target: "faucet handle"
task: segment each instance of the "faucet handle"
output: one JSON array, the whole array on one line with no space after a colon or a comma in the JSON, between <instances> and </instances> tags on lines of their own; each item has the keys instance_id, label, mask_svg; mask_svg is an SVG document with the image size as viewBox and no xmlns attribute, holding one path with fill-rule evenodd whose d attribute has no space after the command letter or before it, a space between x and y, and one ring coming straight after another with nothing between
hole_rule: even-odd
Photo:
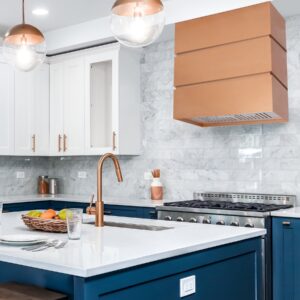
<instances>
[{"instance_id":1,"label":"faucet handle","mask_svg":"<svg viewBox=\"0 0 300 300\"><path fill-rule=\"evenodd\" d=\"M92 194L90 198L90 204L86 209L86 213L91 215L95 215L95 207L93 207L94 194Z\"/></svg>"}]
</instances>

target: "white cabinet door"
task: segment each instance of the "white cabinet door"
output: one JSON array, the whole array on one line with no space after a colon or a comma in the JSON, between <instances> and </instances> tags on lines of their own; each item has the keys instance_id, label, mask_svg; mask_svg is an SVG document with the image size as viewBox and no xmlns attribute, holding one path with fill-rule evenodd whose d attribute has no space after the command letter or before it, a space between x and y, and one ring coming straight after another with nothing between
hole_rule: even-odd
<instances>
[{"instance_id":1,"label":"white cabinet door","mask_svg":"<svg viewBox=\"0 0 300 300\"><path fill-rule=\"evenodd\" d=\"M85 58L86 88L85 124L86 131L85 146L87 155L100 155L109 152L117 153L117 135L119 114L118 113L118 76L118 51L106 51L91 55Z\"/></svg>"},{"instance_id":2,"label":"white cabinet door","mask_svg":"<svg viewBox=\"0 0 300 300\"><path fill-rule=\"evenodd\" d=\"M14 155L14 73L12 67L0 61L0 155Z\"/></svg>"},{"instance_id":3,"label":"white cabinet door","mask_svg":"<svg viewBox=\"0 0 300 300\"><path fill-rule=\"evenodd\" d=\"M85 150L84 144L85 138L85 124L84 119L85 91L84 58L70 60L65 62L64 67L64 83L63 120L64 133L63 142L65 155L83 155Z\"/></svg>"},{"instance_id":4,"label":"white cabinet door","mask_svg":"<svg viewBox=\"0 0 300 300\"><path fill-rule=\"evenodd\" d=\"M85 146L87 155L100 155L106 152L112 152L118 155L136 155L140 153L141 144L140 127L140 56L139 52L121 47L118 45L113 45L103 50L99 49L98 53L87 55L85 60L86 70L86 100L85 119L86 137Z\"/></svg>"},{"instance_id":5,"label":"white cabinet door","mask_svg":"<svg viewBox=\"0 0 300 300\"><path fill-rule=\"evenodd\" d=\"M15 71L15 154L32 156L37 155L48 155L49 151L48 141L49 139L49 68L46 64L29 73Z\"/></svg>"},{"instance_id":6,"label":"white cabinet door","mask_svg":"<svg viewBox=\"0 0 300 300\"><path fill-rule=\"evenodd\" d=\"M34 95L33 82L33 77L32 73L27 73L19 71L15 71L15 155L34 155L34 143L33 120L33 99Z\"/></svg>"},{"instance_id":7,"label":"white cabinet door","mask_svg":"<svg viewBox=\"0 0 300 300\"><path fill-rule=\"evenodd\" d=\"M35 154L40 156L49 155L49 64L44 64L34 71L33 75L34 77L33 82L34 86L33 107L33 132L35 140Z\"/></svg>"},{"instance_id":8,"label":"white cabinet door","mask_svg":"<svg viewBox=\"0 0 300 300\"><path fill-rule=\"evenodd\" d=\"M63 155L63 121L64 115L63 117L63 112L64 104L63 106L64 96L64 63L58 63L50 65L50 155Z\"/></svg>"}]
</instances>

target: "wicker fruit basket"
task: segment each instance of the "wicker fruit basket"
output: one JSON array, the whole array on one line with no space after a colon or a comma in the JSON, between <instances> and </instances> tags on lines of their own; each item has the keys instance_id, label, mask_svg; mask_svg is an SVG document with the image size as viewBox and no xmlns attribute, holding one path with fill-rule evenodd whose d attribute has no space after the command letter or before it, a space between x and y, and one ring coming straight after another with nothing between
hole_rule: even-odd
<instances>
[{"instance_id":1,"label":"wicker fruit basket","mask_svg":"<svg viewBox=\"0 0 300 300\"><path fill-rule=\"evenodd\" d=\"M62 233L66 233L67 231L67 222L63 220L50 219L46 219L31 217L27 215L22 215L22 219L25 224L31 229L33 229L48 232Z\"/></svg>"}]
</instances>

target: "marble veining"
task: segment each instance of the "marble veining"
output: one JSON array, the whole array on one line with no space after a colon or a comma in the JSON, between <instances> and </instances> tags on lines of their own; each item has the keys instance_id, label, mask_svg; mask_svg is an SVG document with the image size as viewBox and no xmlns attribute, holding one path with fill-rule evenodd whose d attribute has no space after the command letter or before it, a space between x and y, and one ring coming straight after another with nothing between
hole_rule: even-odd
<instances>
[{"instance_id":1,"label":"marble veining","mask_svg":"<svg viewBox=\"0 0 300 300\"><path fill-rule=\"evenodd\" d=\"M190 199L195 191L245 192L262 193L296 194L300 206L300 39L300 15L287 19L287 30L289 105L290 121L285 124L278 124L209 128L202 128L173 120L173 62L174 42L170 41L159 43L146 48L141 59L142 83L141 106L142 138L142 156L119 157L124 176L124 182L120 184L116 182L113 168L106 163L104 173L104 196L141 199L149 199L149 181L144 181L144 172L160 167L165 188L165 199ZM95 193L97 157L72 157L70 158L31 158L29 162L22 158L0 158L0 189L2 194L15 194L34 193L37 175L44 173L60 178L60 192L70 194L88 194ZM28 170L30 177L23 182L15 179L14 172L21 168ZM77 179L77 171L86 171L88 175L87 179Z\"/></svg>"}]
</instances>

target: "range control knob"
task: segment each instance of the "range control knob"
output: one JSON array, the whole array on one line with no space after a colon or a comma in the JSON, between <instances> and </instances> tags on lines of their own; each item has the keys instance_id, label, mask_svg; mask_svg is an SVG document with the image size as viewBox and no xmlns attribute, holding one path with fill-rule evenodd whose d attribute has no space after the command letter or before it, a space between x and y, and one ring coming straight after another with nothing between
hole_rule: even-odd
<instances>
[{"instance_id":1,"label":"range control knob","mask_svg":"<svg viewBox=\"0 0 300 300\"><path fill-rule=\"evenodd\" d=\"M192 223L197 223L197 219L195 218L190 218L189 222Z\"/></svg>"},{"instance_id":2,"label":"range control knob","mask_svg":"<svg viewBox=\"0 0 300 300\"><path fill-rule=\"evenodd\" d=\"M183 222L185 220L181 217L177 217L176 221L179 222Z\"/></svg>"},{"instance_id":3,"label":"range control knob","mask_svg":"<svg viewBox=\"0 0 300 300\"><path fill-rule=\"evenodd\" d=\"M239 222L238 221L235 221L231 222L232 223L229 225L234 226L238 227L239 226Z\"/></svg>"},{"instance_id":4,"label":"range control knob","mask_svg":"<svg viewBox=\"0 0 300 300\"><path fill-rule=\"evenodd\" d=\"M222 220L219 221L215 224L220 225L225 225L225 222Z\"/></svg>"},{"instance_id":5,"label":"range control knob","mask_svg":"<svg viewBox=\"0 0 300 300\"><path fill-rule=\"evenodd\" d=\"M164 220L169 221L173 220L172 219L172 217L170 216L166 216L165 215Z\"/></svg>"},{"instance_id":6,"label":"range control knob","mask_svg":"<svg viewBox=\"0 0 300 300\"><path fill-rule=\"evenodd\" d=\"M250 228L254 228L254 224L250 223L248 223L244 226Z\"/></svg>"},{"instance_id":7,"label":"range control knob","mask_svg":"<svg viewBox=\"0 0 300 300\"><path fill-rule=\"evenodd\" d=\"M203 221L204 224L211 224L211 220L208 218L204 218Z\"/></svg>"}]
</instances>

